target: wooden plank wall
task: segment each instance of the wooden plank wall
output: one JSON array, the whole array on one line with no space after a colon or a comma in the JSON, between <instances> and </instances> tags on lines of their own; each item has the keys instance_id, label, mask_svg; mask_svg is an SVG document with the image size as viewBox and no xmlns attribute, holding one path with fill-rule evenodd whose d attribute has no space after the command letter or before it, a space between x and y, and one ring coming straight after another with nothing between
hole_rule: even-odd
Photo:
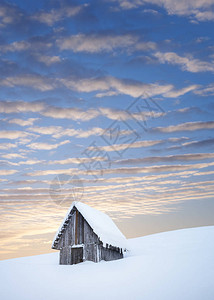
<instances>
[{"instance_id":1,"label":"wooden plank wall","mask_svg":"<svg viewBox=\"0 0 214 300\"><path fill-rule=\"evenodd\" d=\"M103 247L101 247L101 260L109 261L123 258L123 254L122 251L118 250L109 249L108 247L108 249Z\"/></svg>"}]
</instances>

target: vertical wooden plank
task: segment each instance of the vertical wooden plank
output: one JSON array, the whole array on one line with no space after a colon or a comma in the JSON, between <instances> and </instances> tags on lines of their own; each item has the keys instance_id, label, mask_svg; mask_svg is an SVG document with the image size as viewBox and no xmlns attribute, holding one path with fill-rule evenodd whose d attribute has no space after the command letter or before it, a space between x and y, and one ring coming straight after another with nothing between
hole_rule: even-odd
<instances>
[{"instance_id":1,"label":"vertical wooden plank","mask_svg":"<svg viewBox=\"0 0 214 300\"><path fill-rule=\"evenodd\" d=\"M84 243L84 219L82 216L82 241L81 241L83 245Z\"/></svg>"},{"instance_id":2,"label":"vertical wooden plank","mask_svg":"<svg viewBox=\"0 0 214 300\"><path fill-rule=\"evenodd\" d=\"M78 242L78 210L76 210L76 214L75 225L75 243L77 246Z\"/></svg>"},{"instance_id":3,"label":"vertical wooden plank","mask_svg":"<svg viewBox=\"0 0 214 300\"><path fill-rule=\"evenodd\" d=\"M75 213L73 213L71 223L71 229L72 233L71 240L71 245L74 245L75 243Z\"/></svg>"},{"instance_id":4,"label":"vertical wooden plank","mask_svg":"<svg viewBox=\"0 0 214 300\"><path fill-rule=\"evenodd\" d=\"M79 211L78 216L78 235L77 233L78 239L77 237L78 241L78 244L84 244L84 219L81 213Z\"/></svg>"}]
</instances>

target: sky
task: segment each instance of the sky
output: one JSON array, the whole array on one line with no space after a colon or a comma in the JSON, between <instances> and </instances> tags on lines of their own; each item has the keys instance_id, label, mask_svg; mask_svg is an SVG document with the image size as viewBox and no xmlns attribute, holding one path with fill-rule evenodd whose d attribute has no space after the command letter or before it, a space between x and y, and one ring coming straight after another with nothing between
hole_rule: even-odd
<instances>
[{"instance_id":1,"label":"sky","mask_svg":"<svg viewBox=\"0 0 214 300\"><path fill-rule=\"evenodd\" d=\"M0 259L4 259L50 252L52 240L72 201L81 201L110 215L124 234L129 238L181 228L214 225L214 151L214 100L214 45L213 41L214 11L214 0L165 0L36 1L0 1L0 180L1 238Z\"/></svg>"}]
</instances>

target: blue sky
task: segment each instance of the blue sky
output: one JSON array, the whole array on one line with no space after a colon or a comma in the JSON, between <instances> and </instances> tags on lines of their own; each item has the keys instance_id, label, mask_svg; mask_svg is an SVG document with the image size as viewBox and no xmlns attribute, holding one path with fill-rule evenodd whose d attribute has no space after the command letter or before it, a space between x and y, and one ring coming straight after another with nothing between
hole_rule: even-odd
<instances>
[{"instance_id":1,"label":"blue sky","mask_svg":"<svg viewBox=\"0 0 214 300\"><path fill-rule=\"evenodd\" d=\"M72 200L80 200L109 214L128 237L185 227L213 224L213 185L214 165L213 160L214 96L214 46L213 41L214 1L137 0L131 1L114 0L110 1L0 1L0 87L1 91L0 100L0 181L1 189L0 198L2 231L2 244L1 257L6 258L48 252L55 232Z\"/></svg>"}]
</instances>

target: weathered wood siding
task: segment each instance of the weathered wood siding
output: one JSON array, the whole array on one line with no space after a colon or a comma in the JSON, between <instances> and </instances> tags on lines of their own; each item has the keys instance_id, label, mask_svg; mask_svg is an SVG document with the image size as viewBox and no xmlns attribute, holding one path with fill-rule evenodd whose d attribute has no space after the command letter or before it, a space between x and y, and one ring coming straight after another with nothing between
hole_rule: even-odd
<instances>
[{"instance_id":1,"label":"weathered wood siding","mask_svg":"<svg viewBox=\"0 0 214 300\"><path fill-rule=\"evenodd\" d=\"M96 262L98 261L97 256L97 249L98 245L100 242L97 235L94 232L85 219L84 221L84 259L87 260Z\"/></svg>"},{"instance_id":2,"label":"weathered wood siding","mask_svg":"<svg viewBox=\"0 0 214 300\"><path fill-rule=\"evenodd\" d=\"M60 264L75 264L87 260L97 262L101 260L109 261L112 260L123 258L123 254L120 248L112 247L106 248L99 239L91 227L78 210L74 207L70 214L70 218L68 224L64 229L61 236L55 249L60 250Z\"/></svg>"},{"instance_id":3,"label":"weathered wood siding","mask_svg":"<svg viewBox=\"0 0 214 300\"><path fill-rule=\"evenodd\" d=\"M101 260L109 261L123 258L123 254L121 249L112 249L101 247Z\"/></svg>"}]
</instances>

